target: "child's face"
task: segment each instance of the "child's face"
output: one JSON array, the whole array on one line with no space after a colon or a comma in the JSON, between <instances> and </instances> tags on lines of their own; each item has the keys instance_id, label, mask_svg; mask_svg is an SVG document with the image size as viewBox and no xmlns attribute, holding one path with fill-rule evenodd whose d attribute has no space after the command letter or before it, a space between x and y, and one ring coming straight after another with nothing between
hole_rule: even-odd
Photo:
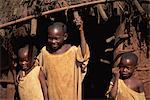
<instances>
[{"instance_id":1,"label":"child's face","mask_svg":"<svg viewBox=\"0 0 150 100\"><path fill-rule=\"evenodd\" d=\"M62 31L58 30L60 29L54 28L53 29L49 29L48 32L48 46L54 51L59 50L57 49L61 48L64 43L64 42L67 38L67 34Z\"/></svg>"},{"instance_id":2,"label":"child's face","mask_svg":"<svg viewBox=\"0 0 150 100\"><path fill-rule=\"evenodd\" d=\"M30 69L31 67L29 63L30 63L28 55L28 53L24 53L22 54L18 54L19 59L19 63L22 69L22 70L26 71Z\"/></svg>"},{"instance_id":3,"label":"child's face","mask_svg":"<svg viewBox=\"0 0 150 100\"><path fill-rule=\"evenodd\" d=\"M131 77L136 67L132 60L128 59L125 59L121 60L121 61L119 65L120 70L120 74L123 79L126 79Z\"/></svg>"}]
</instances>

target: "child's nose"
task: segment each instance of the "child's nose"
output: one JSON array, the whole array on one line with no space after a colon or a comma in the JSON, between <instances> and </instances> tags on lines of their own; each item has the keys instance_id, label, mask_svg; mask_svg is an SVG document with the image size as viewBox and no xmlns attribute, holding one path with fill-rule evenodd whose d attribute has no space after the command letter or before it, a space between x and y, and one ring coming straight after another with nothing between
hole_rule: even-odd
<instances>
[{"instance_id":1,"label":"child's nose","mask_svg":"<svg viewBox=\"0 0 150 100\"><path fill-rule=\"evenodd\" d=\"M126 68L124 68L123 71L125 72L129 69Z\"/></svg>"},{"instance_id":2,"label":"child's nose","mask_svg":"<svg viewBox=\"0 0 150 100\"><path fill-rule=\"evenodd\" d=\"M28 62L24 61L23 60L22 65L24 65Z\"/></svg>"},{"instance_id":3,"label":"child's nose","mask_svg":"<svg viewBox=\"0 0 150 100\"><path fill-rule=\"evenodd\" d=\"M57 41L54 39L53 38L52 43L55 43Z\"/></svg>"}]
</instances>

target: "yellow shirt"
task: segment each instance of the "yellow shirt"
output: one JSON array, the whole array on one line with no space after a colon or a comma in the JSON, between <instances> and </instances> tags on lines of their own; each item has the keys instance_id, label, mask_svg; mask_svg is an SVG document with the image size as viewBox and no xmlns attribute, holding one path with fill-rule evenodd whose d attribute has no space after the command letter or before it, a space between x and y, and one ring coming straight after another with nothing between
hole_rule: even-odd
<instances>
[{"instance_id":1,"label":"yellow shirt","mask_svg":"<svg viewBox=\"0 0 150 100\"><path fill-rule=\"evenodd\" d=\"M46 49L46 47L43 47L38 57L39 59L40 65L44 66L43 67L43 71L47 77L48 91L49 98L52 100L81 100L81 89L82 81L86 73L86 67L88 63L90 54L89 49L87 44L86 47L86 53L84 57L82 57L81 50L81 48L80 47L72 46L69 50L62 54L50 54Z\"/></svg>"},{"instance_id":2,"label":"yellow shirt","mask_svg":"<svg viewBox=\"0 0 150 100\"><path fill-rule=\"evenodd\" d=\"M19 81L18 87L19 95L21 100L44 100L44 99L42 91L40 82L38 76L39 76L40 66L35 66L25 77L24 76L22 81Z\"/></svg>"},{"instance_id":3,"label":"yellow shirt","mask_svg":"<svg viewBox=\"0 0 150 100\"><path fill-rule=\"evenodd\" d=\"M139 93L127 87L123 80L119 79L118 84L118 92L116 98L116 100L146 100L145 97L144 92Z\"/></svg>"},{"instance_id":4,"label":"yellow shirt","mask_svg":"<svg viewBox=\"0 0 150 100\"><path fill-rule=\"evenodd\" d=\"M117 95L115 100L146 100L144 92L139 93L127 87L123 80L119 79L118 82L118 88ZM110 92L113 86L112 87L113 83L111 83L109 89L107 93L107 95L109 91Z\"/></svg>"}]
</instances>

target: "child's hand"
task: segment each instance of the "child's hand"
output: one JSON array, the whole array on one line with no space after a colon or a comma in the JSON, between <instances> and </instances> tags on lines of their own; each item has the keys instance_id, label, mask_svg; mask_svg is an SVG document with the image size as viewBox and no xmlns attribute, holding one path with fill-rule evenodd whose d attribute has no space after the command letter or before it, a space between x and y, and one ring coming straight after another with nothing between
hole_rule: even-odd
<instances>
[{"instance_id":1,"label":"child's hand","mask_svg":"<svg viewBox=\"0 0 150 100\"><path fill-rule=\"evenodd\" d=\"M116 79L119 79L120 75L119 71L121 70L117 67L116 67L112 69L112 73L113 73Z\"/></svg>"},{"instance_id":2,"label":"child's hand","mask_svg":"<svg viewBox=\"0 0 150 100\"><path fill-rule=\"evenodd\" d=\"M74 22L79 29L80 30L84 29L83 28L83 22L81 18L78 14L78 12L74 12Z\"/></svg>"},{"instance_id":3,"label":"child's hand","mask_svg":"<svg viewBox=\"0 0 150 100\"><path fill-rule=\"evenodd\" d=\"M18 76L17 74L17 79L16 80L18 84L20 82L18 81L23 81L23 77L25 76L25 72L23 71L19 71Z\"/></svg>"}]
</instances>

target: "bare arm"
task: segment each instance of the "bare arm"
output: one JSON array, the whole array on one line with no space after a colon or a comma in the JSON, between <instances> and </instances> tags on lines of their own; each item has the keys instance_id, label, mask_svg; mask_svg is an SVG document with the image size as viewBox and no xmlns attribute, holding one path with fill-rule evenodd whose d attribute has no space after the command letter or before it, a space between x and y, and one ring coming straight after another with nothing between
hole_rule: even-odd
<instances>
[{"instance_id":1,"label":"bare arm","mask_svg":"<svg viewBox=\"0 0 150 100\"><path fill-rule=\"evenodd\" d=\"M119 72L119 68L113 68L112 70L112 74L113 73L115 77L114 82L114 84L110 92L111 97L116 98L117 93L118 89L118 81L120 76Z\"/></svg>"},{"instance_id":2,"label":"bare arm","mask_svg":"<svg viewBox=\"0 0 150 100\"><path fill-rule=\"evenodd\" d=\"M44 100L49 100L48 95L48 91L46 81L46 79L44 74L41 69L39 73L39 78L41 85L42 90L43 92Z\"/></svg>"},{"instance_id":3,"label":"bare arm","mask_svg":"<svg viewBox=\"0 0 150 100\"><path fill-rule=\"evenodd\" d=\"M84 58L84 56L86 52L86 42L84 34L83 28L78 29L80 30L80 34L81 44L81 49L82 55ZM83 27L83 23L82 26L80 27Z\"/></svg>"},{"instance_id":4,"label":"bare arm","mask_svg":"<svg viewBox=\"0 0 150 100\"><path fill-rule=\"evenodd\" d=\"M139 80L139 84L138 82L139 86L139 91L140 93L145 91L144 88L144 87L143 83Z\"/></svg>"},{"instance_id":5,"label":"bare arm","mask_svg":"<svg viewBox=\"0 0 150 100\"><path fill-rule=\"evenodd\" d=\"M74 14L75 20L74 20L76 24L76 25L79 29L80 33L80 38L81 42L80 46L81 44L81 51L83 58L85 56L86 50L86 42L84 34L83 26L83 22L80 16L79 16L77 11L75 11Z\"/></svg>"}]
</instances>

